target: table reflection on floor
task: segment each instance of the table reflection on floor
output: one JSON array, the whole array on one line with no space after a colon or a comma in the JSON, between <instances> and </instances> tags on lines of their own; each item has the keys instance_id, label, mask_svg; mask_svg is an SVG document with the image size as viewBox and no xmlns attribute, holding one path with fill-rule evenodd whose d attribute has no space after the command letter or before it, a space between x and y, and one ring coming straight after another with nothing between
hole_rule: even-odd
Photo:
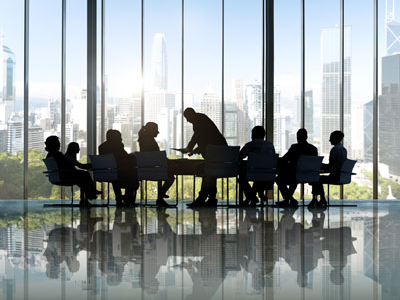
<instances>
[{"instance_id":1,"label":"table reflection on floor","mask_svg":"<svg viewBox=\"0 0 400 300\"><path fill-rule=\"evenodd\" d=\"M366 201L356 207L334 208L326 210L254 208L246 209L207 208L192 210L187 209L125 208L43 208L42 201L23 206L19 201L1 203L0 256L0 299L11 299L114 299L148 298L153 299L255 299L263 298L286 299L397 299L400 292L399 278L400 250L400 202L381 202L378 206Z\"/></svg>"}]
</instances>

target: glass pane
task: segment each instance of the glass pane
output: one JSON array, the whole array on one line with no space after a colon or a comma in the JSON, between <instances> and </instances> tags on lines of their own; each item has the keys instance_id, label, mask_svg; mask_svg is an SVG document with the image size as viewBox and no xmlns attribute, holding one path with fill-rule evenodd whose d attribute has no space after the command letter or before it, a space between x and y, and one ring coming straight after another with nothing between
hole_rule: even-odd
<instances>
[{"instance_id":1,"label":"glass pane","mask_svg":"<svg viewBox=\"0 0 400 300\"><path fill-rule=\"evenodd\" d=\"M398 130L400 123L400 109L399 105L400 89L400 38L400 16L398 11L395 11L395 1L379 1L379 52L379 103L378 107L379 111L378 123L379 143L378 147L379 159L379 199L387 199L400 198L400 186L398 182L400 175L400 140Z\"/></svg>"},{"instance_id":2,"label":"glass pane","mask_svg":"<svg viewBox=\"0 0 400 300\"><path fill-rule=\"evenodd\" d=\"M30 27L29 80L29 130L28 134L29 140L29 198L42 198L60 197L59 192L60 188L49 183L42 173L46 169L41 159L46 156L47 152L45 151L43 142L48 136L55 135L61 138L61 2L57 2L50 0L42 1L34 0L30 2Z\"/></svg>"},{"instance_id":3,"label":"glass pane","mask_svg":"<svg viewBox=\"0 0 400 300\"><path fill-rule=\"evenodd\" d=\"M354 1L345 1L345 22L346 28L351 28L351 34L345 35L345 51L350 47L351 55L345 61L345 100L350 99L352 101L345 101L345 124L344 133L345 135L344 144L348 151L348 158L358 160L354 171L357 175L353 176L351 184L345 186L345 199L372 199L372 125L373 67L373 1L366 2L361 0Z\"/></svg>"},{"instance_id":4,"label":"glass pane","mask_svg":"<svg viewBox=\"0 0 400 300\"><path fill-rule=\"evenodd\" d=\"M224 134L229 145L243 145L250 140L251 130L255 125L263 125L262 118L262 95L261 91L262 57L262 2L257 0L245 1L246 0L236 1L230 0L225 2L225 27L224 36L225 50L224 89L225 103L224 112L225 130ZM241 18L241 22L236 21Z\"/></svg>"},{"instance_id":5,"label":"glass pane","mask_svg":"<svg viewBox=\"0 0 400 300\"><path fill-rule=\"evenodd\" d=\"M105 12L106 16L105 25L105 101L105 132L109 129L116 129L121 131L124 144L128 152L134 151L138 150L137 143L137 134L140 128L141 122L141 28L141 1L126 1L118 0L116 1L106 1Z\"/></svg>"},{"instance_id":6,"label":"glass pane","mask_svg":"<svg viewBox=\"0 0 400 300\"><path fill-rule=\"evenodd\" d=\"M338 1L329 0L325 1L306 1L305 14L305 82L306 95L305 118L306 129L312 132L312 141L309 137L309 142L313 142L319 149L319 155L324 156L324 162L328 163L329 155L331 147L329 140L330 133L336 130L340 130L340 28L338 24L340 23L340 4ZM350 86L345 86L345 103L347 108L351 100L349 90ZM345 59L350 60L350 45L346 43ZM351 27L346 26L345 35L347 40L351 31ZM333 187L330 192L331 197L338 197L337 191L332 192ZM346 147L349 152L351 148L346 139ZM305 185L306 189L306 194L310 192L308 185ZM351 78L345 77L346 82Z\"/></svg>"},{"instance_id":7,"label":"glass pane","mask_svg":"<svg viewBox=\"0 0 400 300\"><path fill-rule=\"evenodd\" d=\"M300 126L301 122L300 107L300 96L301 88L300 84L301 80L301 33L300 28L301 20L300 1L277 1L275 7L274 27L275 29L274 40L275 52L275 62L274 66L275 70L274 123L274 143L276 151L283 156L289 148L291 144L296 143L296 132ZM312 135L310 135L310 142L312 142Z\"/></svg>"},{"instance_id":8,"label":"glass pane","mask_svg":"<svg viewBox=\"0 0 400 300\"><path fill-rule=\"evenodd\" d=\"M23 105L24 92L23 87L24 65L24 1L1 1L0 6L0 115L0 199L22 199L23 195Z\"/></svg>"}]
</instances>

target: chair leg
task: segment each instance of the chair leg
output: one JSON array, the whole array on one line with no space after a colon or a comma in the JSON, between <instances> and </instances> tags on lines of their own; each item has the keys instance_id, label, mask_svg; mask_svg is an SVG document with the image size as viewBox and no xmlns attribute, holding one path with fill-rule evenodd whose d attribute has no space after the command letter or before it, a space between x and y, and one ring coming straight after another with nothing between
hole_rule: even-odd
<instances>
[{"instance_id":1,"label":"chair leg","mask_svg":"<svg viewBox=\"0 0 400 300\"><path fill-rule=\"evenodd\" d=\"M195 196L196 186L196 175L194 175L193 178L193 202L195 200Z\"/></svg>"},{"instance_id":2,"label":"chair leg","mask_svg":"<svg viewBox=\"0 0 400 300\"><path fill-rule=\"evenodd\" d=\"M235 205L238 206L238 178L236 175L235 192Z\"/></svg>"},{"instance_id":3,"label":"chair leg","mask_svg":"<svg viewBox=\"0 0 400 300\"><path fill-rule=\"evenodd\" d=\"M176 178L175 182L176 180L176 205L175 203L176 207L178 204L178 190L179 186L178 182L179 178L179 175L177 175Z\"/></svg>"},{"instance_id":4,"label":"chair leg","mask_svg":"<svg viewBox=\"0 0 400 300\"><path fill-rule=\"evenodd\" d=\"M227 178L227 204L229 208L229 178Z\"/></svg>"},{"instance_id":5,"label":"chair leg","mask_svg":"<svg viewBox=\"0 0 400 300\"><path fill-rule=\"evenodd\" d=\"M328 202L328 207L330 204L329 205L330 201L330 186L328 182L328 187L327 188L328 194L327 198Z\"/></svg>"},{"instance_id":6,"label":"chair leg","mask_svg":"<svg viewBox=\"0 0 400 300\"><path fill-rule=\"evenodd\" d=\"M107 187L107 208L109 206L110 194L110 182L108 182Z\"/></svg>"},{"instance_id":7,"label":"chair leg","mask_svg":"<svg viewBox=\"0 0 400 300\"><path fill-rule=\"evenodd\" d=\"M71 207L73 204L74 197L73 199L74 195L73 190L73 186L71 186Z\"/></svg>"},{"instance_id":8,"label":"chair leg","mask_svg":"<svg viewBox=\"0 0 400 300\"><path fill-rule=\"evenodd\" d=\"M148 197L147 192L147 180L145 180L145 204L147 207L147 195Z\"/></svg>"}]
</instances>

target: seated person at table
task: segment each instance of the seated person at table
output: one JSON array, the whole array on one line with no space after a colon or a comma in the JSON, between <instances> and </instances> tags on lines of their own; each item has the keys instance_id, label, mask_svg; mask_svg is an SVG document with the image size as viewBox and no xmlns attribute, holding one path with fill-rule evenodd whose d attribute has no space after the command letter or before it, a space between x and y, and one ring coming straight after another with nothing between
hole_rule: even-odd
<instances>
[{"instance_id":1,"label":"seated person at table","mask_svg":"<svg viewBox=\"0 0 400 300\"><path fill-rule=\"evenodd\" d=\"M263 195L265 187L264 183L260 182L255 182L252 188L246 178L246 163L242 160L247 157L248 157L250 153L257 153L262 152L266 155L275 154L275 150L273 144L265 139L265 129L261 126L255 126L252 130L251 141L245 144L240 151L239 155L239 159L241 162L239 178L239 183L245 195L247 200L245 204L255 205L258 201L256 194L257 192L260 197L265 196Z\"/></svg>"},{"instance_id":2,"label":"seated person at table","mask_svg":"<svg viewBox=\"0 0 400 300\"><path fill-rule=\"evenodd\" d=\"M333 146L330 152L329 160L329 164L322 164L322 169L330 173L328 176L320 176L320 183L313 184L313 188L312 195L313 193L313 198L309 205L310 207L317 206L326 207L327 203L324 192L323 183L335 183L339 181L341 168L343 164L347 158L347 151L341 142L342 142L344 136L343 132L339 131L335 131L331 133L329 140ZM317 200L318 195L320 195L320 201Z\"/></svg>"},{"instance_id":3,"label":"seated person at table","mask_svg":"<svg viewBox=\"0 0 400 300\"><path fill-rule=\"evenodd\" d=\"M318 151L316 147L312 145L307 142L308 134L306 129L302 128L297 131L297 139L298 143L292 145L288 151L283 157L279 159L278 164L278 176L276 182L284 200L279 203L279 206L298 206L298 201L292 197L297 187L296 176L296 168L298 159L301 155L316 156L318 155Z\"/></svg>"},{"instance_id":4,"label":"seated person at table","mask_svg":"<svg viewBox=\"0 0 400 300\"><path fill-rule=\"evenodd\" d=\"M136 198L136 191L139 187L139 183L137 178L136 163L136 159L134 155L129 155L124 149L124 145L122 141L121 133L117 130L109 129L106 134L106 141L98 147L99 153L100 155L109 154L113 154L116 160L118 171L118 176L119 180L117 182L113 182L113 187L116 198L116 202L117 206L128 205L134 205ZM122 196L121 188L125 188L125 194Z\"/></svg>"},{"instance_id":5,"label":"seated person at table","mask_svg":"<svg viewBox=\"0 0 400 300\"><path fill-rule=\"evenodd\" d=\"M161 151L155 139L159 133L157 124L153 122L149 122L141 128L138 134L139 138L138 137L139 147L141 152L154 151ZM159 206L170 206L165 202L164 198L168 198L170 197L166 194L168 190L174 182L175 178L172 174L168 174L168 178L163 185L161 181L158 182L158 195L156 204Z\"/></svg>"},{"instance_id":6,"label":"seated person at table","mask_svg":"<svg viewBox=\"0 0 400 300\"><path fill-rule=\"evenodd\" d=\"M95 186L93 181L90 175L87 171L79 170L74 167L81 163L76 164L76 149L71 150L68 146L69 152L67 149L66 155L62 154L59 150L60 150L60 142L58 136L49 136L45 142L46 147L45 149L48 153L46 158L53 157L55 160L60 171L61 179L71 181L75 181L81 190L81 198L80 205L83 206L90 205L88 199L97 199ZM75 163L73 160L73 157L75 157ZM79 144L78 146L78 153L79 151ZM69 159L70 156L72 159Z\"/></svg>"}]
</instances>

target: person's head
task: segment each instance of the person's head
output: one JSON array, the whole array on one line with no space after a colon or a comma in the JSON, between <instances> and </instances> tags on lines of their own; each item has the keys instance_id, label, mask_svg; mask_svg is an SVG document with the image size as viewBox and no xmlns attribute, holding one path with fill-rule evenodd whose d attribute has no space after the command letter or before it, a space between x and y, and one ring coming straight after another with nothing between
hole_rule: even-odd
<instances>
[{"instance_id":1,"label":"person's head","mask_svg":"<svg viewBox=\"0 0 400 300\"><path fill-rule=\"evenodd\" d=\"M335 145L339 143L343 140L344 136L344 133L342 131L336 130L337 131L333 131L330 135L330 137L329 141L330 141L332 145Z\"/></svg>"},{"instance_id":2,"label":"person's head","mask_svg":"<svg viewBox=\"0 0 400 300\"><path fill-rule=\"evenodd\" d=\"M195 117L196 113L194 109L190 107L189 107L184 110L184 116L188 122L193 123L193 121Z\"/></svg>"},{"instance_id":3,"label":"person's head","mask_svg":"<svg viewBox=\"0 0 400 300\"><path fill-rule=\"evenodd\" d=\"M331 269L330 278L331 282L335 284L336 285L342 285L344 282L344 277L342 273L340 268L336 268L332 270Z\"/></svg>"},{"instance_id":4,"label":"person's head","mask_svg":"<svg viewBox=\"0 0 400 300\"><path fill-rule=\"evenodd\" d=\"M120 132L117 130L111 129L107 131L106 136L106 140L112 142L120 142L122 141L122 137Z\"/></svg>"},{"instance_id":5,"label":"person's head","mask_svg":"<svg viewBox=\"0 0 400 300\"><path fill-rule=\"evenodd\" d=\"M158 132L158 127L157 123L152 122L148 122L145 126L145 130L148 135L152 137L156 137L158 135L159 131Z\"/></svg>"},{"instance_id":6,"label":"person's head","mask_svg":"<svg viewBox=\"0 0 400 300\"><path fill-rule=\"evenodd\" d=\"M68 144L67 150L66 152L68 153L75 154L79 153L80 149L79 144L75 142L72 142Z\"/></svg>"},{"instance_id":7,"label":"person's head","mask_svg":"<svg viewBox=\"0 0 400 300\"><path fill-rule=\"evenodd\" d=\"M261 126L256 126L252 129L252 133L251 136L252 140L259 139L264 139L266 134L265 129Z\"/></svg>"},{"instance_id":8,"label":"person's head","mask_svg":"<svg viewBox=\"0 0 400 300\"><path fill-rule=\"evenodd\" d=\"M46 139L45 144L46 145L45 150L48 152L55 152L60 150L60 146L61 146L60 142L59 137L55 136L50 136Z\"/></svg>"},{"instance_id":9,"label":"person's head","mask_svg":"<svg viewBox=\"0 0 400 300\"><path fill-rule=\"evenodd\" d=\"M307 130L304 128L302 128L297 131L297 140L299 143L304 142L307 140L308 136Z\"/></svg>"}]
</instances>

